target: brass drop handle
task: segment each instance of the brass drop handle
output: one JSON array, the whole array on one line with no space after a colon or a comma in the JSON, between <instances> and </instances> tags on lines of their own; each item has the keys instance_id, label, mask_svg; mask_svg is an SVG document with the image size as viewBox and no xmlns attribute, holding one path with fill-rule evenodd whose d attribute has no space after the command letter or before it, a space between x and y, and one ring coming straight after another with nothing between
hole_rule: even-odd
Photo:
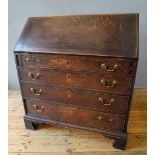
<instances>
[{"instance_id":1,"label":"brass drop handle","mask_svg":"<svg viewBox=\"0 0 155 155\"><path fill-rule=\"evenodd\" d=\"M117 83L114 79L112 82L106 81L103 79L101 79L101 82L105 87L110 88L115 87Z\"/></svg>"},{"instance_id":2,"label":"brass drop handle","mask_svg":"<svg viewBox=\"0 0 155 155\"><path fill-rule=\"evenodd\" d=\"M110 106L114 103L114 99L112 97L109 101L109 103L105 103L105 100L101 97L98 98L99 102L99 103L104 104L106 106Z\"/></svg>"},{"instance_id":3,"label":"brass drop handle","mask_svg":"<svg viewBox=\"0 0 155 155\"><path fill-rule=\"evenodd\" d=\"M30 72L29 71L28 76L33 80L39 80L41 76L40 72L39 74L38 72L36 75Z\"/></svg>"},{"instance_id":4,"label":"brass drop handle","mask_svg":"<svg viewBox=\"0 0 155 155\"><path fill-rule=\"evenodd\" d=\"M98 116L98 120L101 120L103 118L100 116Z\"/></svg>"},{"instance_id":5,"label":"brass drop handle","mask_svg":"<svg viewBox=\"0 0 155 155\"><path fill-rule=\"evenodd\" d=\"M114 99L112 97L109 102L110 103L106 103L103 105L107 106L111 106L114 102Z\"/></svg>"},{"instance_id":6,"label":"brass drop handle","mask_svg":"<svg viewBox=\"0 0 155 155\"><path fill-rule=\"evenodd\" d=\"M98 98L99 103L104 104L104 99L101 97Z\"/></svg>"},{"instance_id":7,"label":"brass drop handle","mask_svg":"<svg viewBox=\"0 0 155 155\"><path fill-rule=\"evenodd\" d=\"M102 63L101 66L101 68L108 72L113 72L119 68L119 66L120 65L116 64L111 68L113 69L106 69L108 68L106 64Z\"/></svg>"},{"instance_id":8,"label":"brass drop handle","mask_svg":"<svg viewBox=\"0 0 155 155\"><path fill-rule=\"evenodd\" d=\"M31 92L33 92L33 94L38 96L42 94L42 89L39 89L39 93L37 93L37 90L33 88L31 88Z\"/></svg>"},{"instance_id":9,"label":"brass drop handle","mask_svg":"<svg viewBox=\"0 0 155 155\"><path fill-rule=\"evenodd\" d=\"M34 104L33 106L36 111L39 112L43 112L44 108L43 106L39 106Z\"/></svg>"},{"instance_id":10,"label":"brass drop handle","mask_svg":"<svg viewBox=\"0 0 155 155\"><path fill-rule=\"evenodd\" d=\"M29 63L30 62L30 58L26 58L26 62Z\"/></svg>"},{"instance_id":11,"label":"brass drop handle","mask_svg":"<svg viewBox=\"0 0 155 155\"><path fill-rule=\"evenodd\" d=\"M105 117L98 116L98 120L103 120L104 118ZM111 118L108 119L109 122L113 122L113 119Z\"/></svg>"}]
</instances>

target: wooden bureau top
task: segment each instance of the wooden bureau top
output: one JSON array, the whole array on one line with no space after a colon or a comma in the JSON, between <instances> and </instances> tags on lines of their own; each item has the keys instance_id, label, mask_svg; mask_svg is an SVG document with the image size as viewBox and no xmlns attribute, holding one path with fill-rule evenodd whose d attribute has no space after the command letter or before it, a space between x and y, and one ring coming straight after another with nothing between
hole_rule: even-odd
<instances>
[{"instance_id":1,"label":"wooden bureau top","mask_svg":"<svg viewBox=\"0 0 155 155\"><path fill-rule=\"evenodd\" d=\"M63 16L39 17L30 17L27 22L21 35L16 45L15 52L30 52L45 53L43 52L49 53L64 54L87 55L106 56L132 58L138 58L139 42L139 35L138 14L104 14L102 15L85 15Z\"/></svg>"}]
</instances>

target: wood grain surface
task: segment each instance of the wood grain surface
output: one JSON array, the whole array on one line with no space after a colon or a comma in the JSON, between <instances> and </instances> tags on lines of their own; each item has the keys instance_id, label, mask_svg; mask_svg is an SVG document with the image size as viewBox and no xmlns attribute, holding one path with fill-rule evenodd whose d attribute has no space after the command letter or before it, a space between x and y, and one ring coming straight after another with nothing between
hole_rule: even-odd
<instances>
[{"instance_id":1,"label":"wood grain surface","mask_svg":"<svg viewBox=\"0 0 155 155\"><path fill-rule=\"evenodd\" d=\"M8 111L9 115L8 120L9 118L9 155L146 155L147 146L147 132L146 123L147 115L146 117L147 104L146 89L136 89L135 88L131 106L131 110L129 118L128 129L128 140L127 147L125 151L121 151L113 148L111 144L112 144L112 140L101 135L91 132L73 129L62 128L54 126L41 124L38 129L39 130L34 131L25 129L23 118L24 112L20 91L16 91L12 90L9 91L9 107Z\"/></svg>"},{"instance_id":2,"label":"wood grain surface","mask_svg":"<svg viewBox=\"0 0 155 155\"><path fill-rule=\"evenodd\" d=\"M77 54L87 55L112 56L137 58L138 54L138 39L139 35L138 28L139 24L138 22L139 14L118 14L86 15L62 16L40 17L30 17L27 22L23 31L16 45L15 51L23 52L27 51L34 52L38 52L43 53L41 52L57 53L72 54L79 55Z\"/></svg>"}]
</instances>

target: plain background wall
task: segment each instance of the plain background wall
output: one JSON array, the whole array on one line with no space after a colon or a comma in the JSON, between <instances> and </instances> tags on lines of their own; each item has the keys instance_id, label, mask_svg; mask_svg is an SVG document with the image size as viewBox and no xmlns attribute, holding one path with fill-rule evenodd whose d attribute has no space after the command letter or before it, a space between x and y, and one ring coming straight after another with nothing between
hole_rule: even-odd
<instances>
[{"instance_id":1,"label":"plain background wall","mask_svg":"<svg viewBox=\"0 0 155 155\"><path fill-rule=\"evenodd\" d=\"M82 14L92 14L113 13L139 13L140 17L139 26L140 24L139 31L139 46L140 44L139 51L139 58L140 56L137 74L135 87L140 87L145 88L147 85L147 56L147 19L146 0L75 0L20 0L9 0L9 48L8 46L9 52L9 61L8 59L9 67L9 80L8 78L9 85L9 89L19 89L19 87L17 75L13 53L14 48L17 40L26 21L29 16L46 16L59 15Z\"/></svg>"}]
</instances>

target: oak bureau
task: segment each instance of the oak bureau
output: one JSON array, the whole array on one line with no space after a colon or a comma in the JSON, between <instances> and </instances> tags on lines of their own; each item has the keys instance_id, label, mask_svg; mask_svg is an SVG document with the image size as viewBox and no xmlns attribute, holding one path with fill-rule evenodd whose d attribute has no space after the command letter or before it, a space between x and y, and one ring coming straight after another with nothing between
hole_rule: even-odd
<instances>
[{"instance_id":1,"label":"oak bureau","mask_svg":"<svg viewBox=\"0 0 155 155\"><path fill-rule=\"evenodd\" d=\"M134 14L118 14L84 15L63 16L41 17L30 17L27 22L16 45L14 52L20 85L25 112L24 121L27 129L36 129L37 125L41 123L53 124L66 127L82 129L99 133L114 139L113 147L120 149L125 149L127 138L127 125L135 79L138 60L139 42L139 15Z\"/></svg>"}]
</instances>

